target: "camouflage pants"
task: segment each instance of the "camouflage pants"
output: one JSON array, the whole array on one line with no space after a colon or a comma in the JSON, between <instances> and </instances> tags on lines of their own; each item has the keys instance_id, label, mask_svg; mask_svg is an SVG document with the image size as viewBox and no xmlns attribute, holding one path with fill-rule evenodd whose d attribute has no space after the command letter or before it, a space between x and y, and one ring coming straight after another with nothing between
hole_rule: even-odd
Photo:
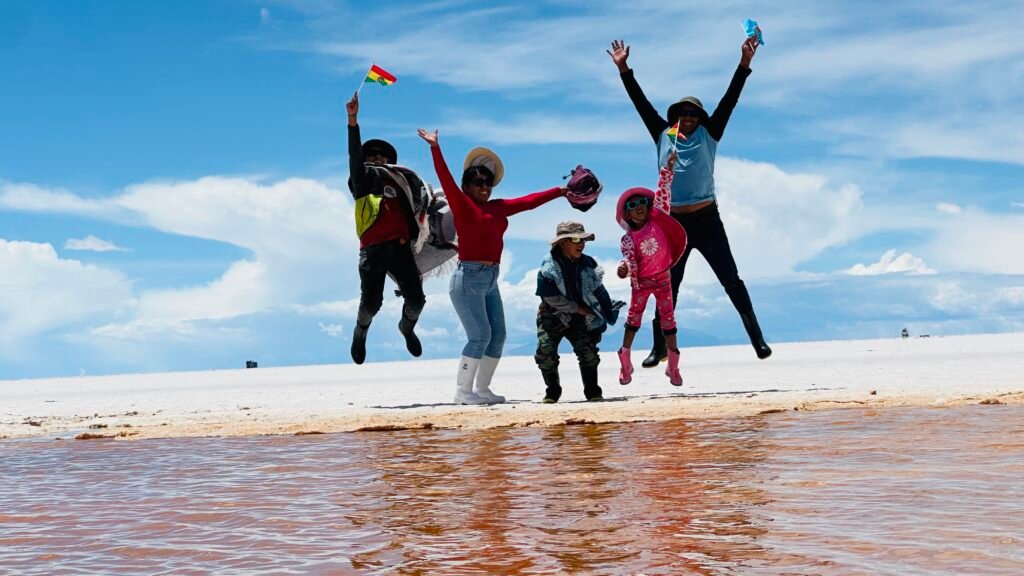
<instances>
[{"instance_id":1,"label":"camouflage pants","mask_svg":"<svg viewBox=\"0 0 1024 576\"><path fill-rule=\"evenodd\" d=\"M557 373L559 364L558 347L563 338L568 339L577 357L581 368L596 368L600 361L598 346L602 336L599 332L587 330L583 317L575 315L569 326L565 326L555 317L544 315L538 315L537 321L538 329L538 343L535 360L542 373Z\"/></svg>"}]
</instances>

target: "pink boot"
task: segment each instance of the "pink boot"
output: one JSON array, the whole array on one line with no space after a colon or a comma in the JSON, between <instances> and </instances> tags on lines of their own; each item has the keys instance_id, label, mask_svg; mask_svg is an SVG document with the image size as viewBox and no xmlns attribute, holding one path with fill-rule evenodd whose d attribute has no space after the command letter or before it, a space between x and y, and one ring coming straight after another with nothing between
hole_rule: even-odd
<instances>
[{"instance_id":1,"label":"pink boot","mask_svg":"<svg viewBox=\"0 0 1024 576\"><path fill-rule=\"evenodd\" d=\"M667 361L668 366L665 373L669 377L670 383L674 386L682 386L683 380L679 368L680 352L677 350L668 350Z\"/></svg>"},{"instance_id":2,"label":"pink boot","mask_svg":"<svg viewBox=\"0 0 1024 576\"><path fill-rule=\"evenodd\" d=\"M620 361L620 371L619 380L620 384L625 385L630 383L632 378L633 368L630 355L631 351L629 348L620 348L617 354Z\"/></svg>"}]
</instances>

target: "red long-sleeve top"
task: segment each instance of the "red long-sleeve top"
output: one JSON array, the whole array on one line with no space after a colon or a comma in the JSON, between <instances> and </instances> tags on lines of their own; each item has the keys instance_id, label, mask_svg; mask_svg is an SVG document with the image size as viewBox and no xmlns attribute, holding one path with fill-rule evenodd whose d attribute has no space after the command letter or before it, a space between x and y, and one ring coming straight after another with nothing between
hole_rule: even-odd
<instances>
[{"instance_id":1,"label":"red long-sleeve top","mask_svg":"<svg viewBox=\"0 0 1024 576\"><path fill-rule=\"evenodd\" d=\"M563 195L562 189L558 187L516 198L506 199L493 199L482 204L475 201L460 189L449 170L439 147L431 147L436 172L453 215L458 239L458 255L460 260L499 262L503 248L503 236L508 226L508 217L524 211L531 210Z\"/></svg>"}]
</instances>

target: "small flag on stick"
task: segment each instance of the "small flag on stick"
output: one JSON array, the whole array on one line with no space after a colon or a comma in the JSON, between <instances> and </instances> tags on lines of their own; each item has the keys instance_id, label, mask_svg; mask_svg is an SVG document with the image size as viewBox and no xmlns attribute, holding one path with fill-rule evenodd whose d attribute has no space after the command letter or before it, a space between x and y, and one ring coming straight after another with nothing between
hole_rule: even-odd
<instances>
[{"instance_id":1,"label":"small flag on stick","mask_svg":"<svg viewBox=\"0 0 1024 576\"><path fill-rule=\"evenodd\" d=\"M686 136L680 133L680 126L681 120L678 120L676 124L670 128L666 134L671 138L673 146L675 146L681 137L683 141L687 141Z\"/></svg>"},{"instance_id":2,"label":"small flag on stick","mask_svg":"<svg viewBox=\"0 0 1024 576\"><path fill-rule=\"evenodd\" d=\"M366 83L377 83L383 86L393 85L397 81L396 77L385 70L374 64L370 68L364 81Z\"/></svg>"}]
</instances>

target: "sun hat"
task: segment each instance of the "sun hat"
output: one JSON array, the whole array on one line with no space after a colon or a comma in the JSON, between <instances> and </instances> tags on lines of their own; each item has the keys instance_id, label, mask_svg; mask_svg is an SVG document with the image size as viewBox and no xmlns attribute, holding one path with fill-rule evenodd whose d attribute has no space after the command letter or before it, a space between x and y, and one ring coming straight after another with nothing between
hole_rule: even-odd
<instances>
[{"instance_id":1,"label":"sun hat","mask_svg":"<svg viewBox=\"0 0 1024 576\"><path fill-rule=\"evenodd\" d=\"M699 99L693 96L687 96L682 98L670 106L667 111L667 118L670 123L681 108L686 105L690 105L696 107L705 116L707 115L701 102Z\"/></svg>"},{"instance_id":2,"label":"sun hat","mask_svg":"<svg viewBox=\"0 0 1024 576\"><path fill-rule=\"evenodd\" d=\"M494 179L493 186L497 186L502 179L504 170L502 162L495 152L483 147L476 147L467 154L464 163L464 171L474 166L483 166L489 169L494 175Z\"/></svg>"},{"instance_id":3,"label":"sun hat","mask_svg":"<svg viewBox=\"0 0 1024 576\"><path fill-rule=\"evenodd\" d=\"M386 141L378 139L370 139L363 143L362 148L364 156L366 155L366 150L378 150L382 151L387 159L387 163L392 165L397 163L397 151L391 144Z\"/></svg>"},{"instance_id":4,"label":"sun hat","mask_svg":"<svg viewBox=\"0 0 1024 576\"><path fill-rule=\"evenodd\" d=\"M595 234L586 232L583 224L575 221L563 221L556 226L556 237L549 243L553 245L556 244L561 240L567 238L576 238L581 240L592 241L595 239Z\"/></svg>"}]
</instances>

